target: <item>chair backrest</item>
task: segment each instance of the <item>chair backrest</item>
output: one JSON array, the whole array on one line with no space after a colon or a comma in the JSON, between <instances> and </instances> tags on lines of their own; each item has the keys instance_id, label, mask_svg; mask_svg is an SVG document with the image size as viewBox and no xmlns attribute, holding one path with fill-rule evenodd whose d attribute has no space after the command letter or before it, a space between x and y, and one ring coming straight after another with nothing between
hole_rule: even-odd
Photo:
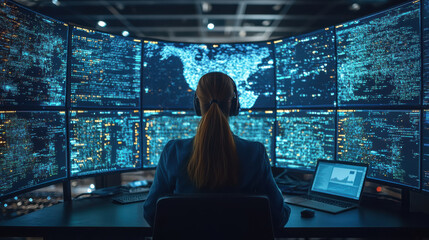
<instances>
[{"instance_id":1,"label":"chair backrest","mask_svg":"<svg viewBox=\"0 0 429 240\"><path fill-rule=\"evenodd\" d=\"M256 195L217 195L177 195L160 198L157 203L156 215L155 216L153 240L171 239L274 239L269 201L266 196Z\"/></svg>"}]
</instances>

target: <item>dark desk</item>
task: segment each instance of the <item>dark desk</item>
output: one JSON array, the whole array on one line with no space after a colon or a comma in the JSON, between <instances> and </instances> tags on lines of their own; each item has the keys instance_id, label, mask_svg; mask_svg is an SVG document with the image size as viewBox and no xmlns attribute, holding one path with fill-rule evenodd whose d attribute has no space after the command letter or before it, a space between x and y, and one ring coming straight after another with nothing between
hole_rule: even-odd
<instances>
[{"instance_id":1,"label":"dark desk","mask_svg":"<svg viewBox=\"0 0 429 240\"><path fill-rule=\"evenodd\" d=\"M82 239L82 235L93 239L110 237L125 236L129 239L136 238L136 239L151 235L151 230L143 216L143 203L138 203L123 205L113 204L109 198L97 198L76 200L70 203L63 203L47 208L10 220L0 222L0 236L44 236L50 239L56 239L61 235L63 239L67 236L71 239ZM429 236L429 220L427 215L419 214L412 214L404 215L370 207L363 207L335 215L317 211L314 218L307 219L301 218L300 212L303 208L291 205L292 212L290 218L283 232L279 233L279 237L354 237L379 236L386 237L391 236L395 237L402 236Z\"/></svg>"}]
</instances>

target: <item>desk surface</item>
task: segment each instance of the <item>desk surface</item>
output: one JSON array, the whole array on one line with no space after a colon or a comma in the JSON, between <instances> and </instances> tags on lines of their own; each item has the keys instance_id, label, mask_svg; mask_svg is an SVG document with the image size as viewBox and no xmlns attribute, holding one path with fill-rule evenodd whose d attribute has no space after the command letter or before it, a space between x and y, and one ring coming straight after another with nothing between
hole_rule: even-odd
<instances>
[{"instance_id":1,"label":"desk surface","mask_svg":"<svg viewBox=\"0 0 429 240\"><path fill-rule=\"evenodd\" d=\"M151 229L143 217L143 202L123 205L113 204L109 198L77 199L68 203L61 203L14 219L0 222L0 236L18 236L27 234L44 235L48 232L56 231L60 232L69 231L101 231L106 234L112 234L109 232L125 232L132 235L151 236ZM287 223L283 232L279 233L279 236L296 237L310 237L331 236L339 237L354 236L358 237L365 236L385 236L389 234L396 236L400 234L409 234L429 236L429 226L428 215L418 214L409 214L405 215L390 211L365 206L344 212L336 215L317 211L314 217L309 219L301 218L300 211L304 208L290 205L292 210L289 222Z\"/></svg>"}]
</instances>

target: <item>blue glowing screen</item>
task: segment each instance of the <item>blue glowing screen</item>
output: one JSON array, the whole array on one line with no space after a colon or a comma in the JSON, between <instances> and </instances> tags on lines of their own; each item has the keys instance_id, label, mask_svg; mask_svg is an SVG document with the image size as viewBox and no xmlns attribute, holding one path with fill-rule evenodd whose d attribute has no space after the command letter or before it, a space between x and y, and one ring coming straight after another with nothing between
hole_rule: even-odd
<instances>
[{"instance_id":1,"label":"blue glowing screen","mask_svg":"<svg viewBox=\"0 0 429 240\"><path fill-rule=\"evenodd\" d=\"M70 111L70 132L71 176L77 176L139 168L141 167L140 148L140 113L138 110L130 111L123 111L119 110L111 111L106 110L102 111L90 110L92 111Z\"/></svg>"},{"instance_id":2,"label":"blue glowing screen","mask_svg":"<svg viewBox=\"0 0 429 240\"><path fill-rule=\"evenodd\" d=\"M0 6L0 106L22 106L26 107L45 106L65 106L66 82L67 41L68 29L67 24L43 16L16 5L8 1L1 0Z\"/></svg>"},{"instance_id":3,"label":"blue glowing screen","mask_svg":"<svg viewBox=\"0 0 429 240\"><path fill-rule=\"evenodd\" d=\"M334 28L331 27L308 34L290 38L275 42L276 53L277 95L276 93L277 107L279 108L291 106L325 106L334 107L336 103L336 69L335 46L335 39Z\"/></svg>"},{"instance_id":4,"label":"blue glowing screen","mask_svg":"<svg viewBox=\"0 0 429 240\"><path fill-rule=\"evenodd\" d=\"M302 170L314 170L318 159L334 160L335 154L335 110L306 110L292 109L290 110L277 110L277 116L278 132L276 138L276 166L283 168L290 168Z\"/></svg>"},{"instance_id":5,"label":"blue glowing screen","mask_svg":"<svg viewBox=\"0 0 429 240\"><path fill-rule=\"evenodd\" d=\"M338 78L338 102L340 106L365 105L418 105L420 100L421 78L420 2L416 1L362 19L351 21L336 27L337 42Z\"/></svg>"},{"instance_id":6,"label":"blue glowing screen","mask_svg":"<svg viewBox=\"0 0 429 240\"><path fill-rule=\"evenodd\" d=\"M424 95L424 99L423 101L425 105L429 105L429 0L425 0L422 2L423 6L423 18L422 22L423 28L423 67Z\"/></svg>"},{"instance_id":7,"label":"blue glowing screen","mask_svg":"<svg viewBox=\"0 0 429 240\"><path fill-rule=\"evenodd\" d=\"M143 115L144 121L143 125L144 129L145 139L143 145L143 150L145 154L143 162L145 167L156 167L164 147L170 140L192 138L195 136L199 122L201 118L195 115L195 112L191 111L152 110L145 110ZM274 113L271 111L242 111L238 116L230 117L230 123L231 131L236 135L244 139L252 141L257 141L263 143L271 160L272 141L274 122Z\"/></svg>"},{"instance_id":8,"label":"blue glowing screen","mask_svg":"<svg viewBox=\"0 0 429 240\"><path fill-rule=\"evenodd\" d=\"M201 117L196 116L194 111L174 111L152 110L145 110L143 114L143 125L145 138L143 144L143 149L144 153L143 162L143 167L157 167L163 148L170 140L191 138L195 136L199 121Z\"/></svg>"},{"instance_id":9,"label":"blue glowing screen","mask_svg":"<svg viewBox=\"0 0 429 240\"><path fill-rule=\"evenodd\" d=\"M381 180L418 188L420 184L420 134L419 130L420 126L420 110L338 110L338 137L337 141L338 145L337 152L338 160L343 161L347 161L360 162L369 164L368 177Z\"/></svg>"},{"instance_id":10,"label":"blue glowing screen","mask_svg":"<svg viewBox=\"0 0 429 240\"><path fill-rule=\"evenodd\" d=\"M261 142L265 147L270 162L273 166L273 144L274 125L275 117L273 111L241 111L238 116L233 116L229 118L230 126L232 133L242 138L251 141Z\"/></svg>"},{"instance_id":11,"label":"blue glowing screen","mask_svg":"<svg viewBox=\"0 0 429 240\"><path fill-rule=\"evenodd\" d=\"M71 106L78 107L139 107L140 103L141 62L142 44L139 40L135 40L123 37L95 31L78 27L73 27L72 36L71 77Z\"/></svg>"},{"instance_id":12,"label":"blue glowing screen","mask_svg":"<svg viewBox=\"0 0 429 240\"><path fill-rule=\"evenodd\" d=\"M423 113L423 130L422 134L423 142L423 159L422 166L423 172L422 170L423 176L422 175L423 185L423 190L429 191L429 110L425 109Z\"/></svg>"},{"instance_id":13,"label":"blue glowing screen","mask_svg":"<svg viewBox=\"0 0 429 240\"><path fill-rule=\"evenodd\" d=\"M66 125L65 112L51 111L42 112L6 111L0 111L0 197L18 191L45 183L65 178L67 173L66 164Z\"/></svg>"},{"instance_id":14,"label":"blue glowing screen","mask_svg":"<svg viewBox=\"0 0 429 240\"><path fill-rule=\"evenodd\" d=\"M143 80L143 107L150 109L163 109L167 108L184 109L193 109L193 97L200 77L209 72L217 71L228 74L236 83L239 94L239 100L242 108L246 109L255 108L271 108L275 106L274 87L274 70L273 47L271 43L228 44L213 45L154 42L145 42L144 47Z\"/></svg>"}]
</instances>

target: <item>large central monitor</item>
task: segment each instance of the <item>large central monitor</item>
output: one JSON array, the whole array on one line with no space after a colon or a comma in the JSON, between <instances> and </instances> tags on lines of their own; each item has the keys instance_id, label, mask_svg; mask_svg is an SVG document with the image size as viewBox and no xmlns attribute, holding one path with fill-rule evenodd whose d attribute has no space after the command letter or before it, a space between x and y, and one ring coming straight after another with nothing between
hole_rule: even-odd
<instances>
[{"instance_id":1,"label":"large central monitor","mask_svg":"<svg viewBox=\"0 0 429 240\"><path fill-rule=\"evenodd\" d=\"M420 14L420 1L414 1L386 11L367 17L349 22L336 26L337 46L338 102L339 106L382 105L419 105L421 88L421 43Z\"/></svg>"},{"instance_id":2,"label":"large central monitor","mask_svg":"<svg viewBox=\"0 0 429 240\"><path fill-rule=\"evenodd\" d=\"M143 161L144 167L157 167L163 148L170 140L192 138L195 136L201 117L196 116L194 111L149 110L145 110L143 115L144 121L144 131L145 139L143 143L143 151L145 155ZM246 140L262 142L264 144L271 163L272 156L274 117L273 111L250 111L241 111L238 116L230 117L230 126L232 133Z\"/></svg>"},{"instance_id":3,"label":"large central monitor","mask_svg":"<svg viewBox=\"0 0 429 240\"><path fill-rule=\"evenodd\" d=\"M278 128L276 138L276 166L282 168L294 169L306 171L314 171L318 159L334 160L335 156L335 110L306 110L292 109L290 110L277 110L277 118Z\"/></svg>"},{"instance_id":4,"label":"large central monitor","mask_svg":"<svg viewBox=\"0 0 429 240\"><path fill-rule=\"evenodd\" d=\"M126 110L96 110L78 111L74 110L70 112L70 133L69 137L70 141L70 150L71 172L71 177L119 171L141 168L140 121L140 113L137 109L132 111Z\"/></svg>"},{"instance_id":5,"label":"large central monitor","mask_svg":"<svg viewBox=\"0 0 429 240\"><path fill-rule=\"evenodd\" d=\"M141 78L141 68L142 46L141 40L127 38L78 27L73 27L72 32L71 80L71 94L70 99L72 107L128 107L135 108L140 106Z\"/></svg>"},{"instance_id":6,"label":"large central monitor","mask_svg":"<svg viewBox=\"0 0 429 240\"><path fill-rule=\"evenodd\" d=\"M361 162L369 164L368 177L415 188L419 188L420 184L420 110L338 110L338 137L337 156L338 160L343 161Z\"/></svg>"},{"instance_id":7,"label":"large central monitor","mask_svg":"<svg viewBox=\"0 0 429 240\"><path fill-rule=\"evenodd\" d=\"M332 107L336 106L336 74L335 39L334 28L332 27L307 34L278 41L275 42L276 56L276 74L277 88L276 99L278 108L307 106L323 106Z\"/></svg>"},{"instance_id":8,"label":"large central monitor","mask_svg":"<svg viewBox=\"0 0 429 240\"><path fill-rule=\"evenodd\" d=\"M274 69L273 46L270 42L238 44L196 44L174 43L146 41L144 45L143 82L143 106L147 109L192 109L193 97L199 80L204 74L215 71L226 73L235 81L239 94L239 100L243 109L260 108L275 108L274 85Z\"/></svg>"},{"instance_id":9,"label":"large central monitor","mask_svg":"<svg viewBox=\"0 0 429 240\"><path fill-rule=\"evenodd\" d=\"M31 112L19 111L0 111L0 198L16 192L51 182L66 178L67 174L66 163L66 121L65 112L51 111L35 111Z\"/></svg>"},{"instance_id":10,"label":"large central monitor","mask_svg":"<svg viewBox=\"0 0 429 240\"><path fill-rule=\"evenodd\" d=\"M67 47L68 25L36 13L7 1L0 1L0 106L36 107L65 106L66 92Z\"/></svg>"}]
</instances>

